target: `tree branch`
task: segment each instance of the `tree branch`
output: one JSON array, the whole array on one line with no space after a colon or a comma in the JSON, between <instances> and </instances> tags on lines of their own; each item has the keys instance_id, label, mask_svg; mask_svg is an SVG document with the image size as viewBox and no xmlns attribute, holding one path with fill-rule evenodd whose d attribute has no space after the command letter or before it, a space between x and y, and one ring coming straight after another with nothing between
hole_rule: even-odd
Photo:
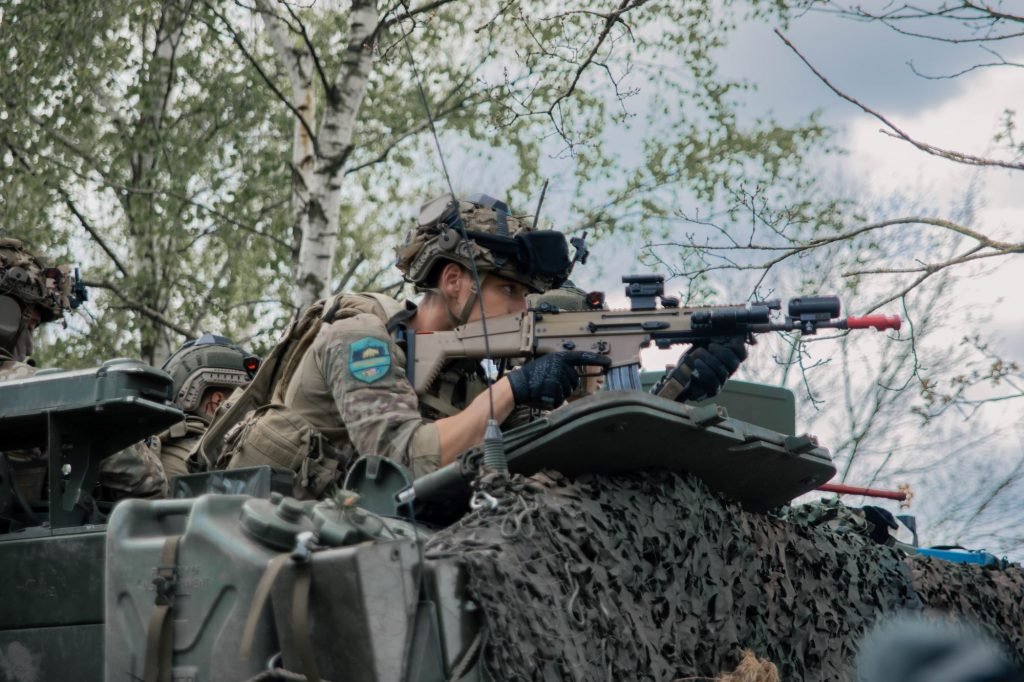
<instances>
[{"instance_id":1,"label":"tree branch","mask_svg":"<svg viewBox=\"0 0 1024 682\"><path fill-rule=\"evenodd\" d=\"M1002 66L1009 66L1019 68L1024 68L1024 64L1008 61L997 52L985 46L979 46L985 51L994 56L999 61L993 62L975 64L965 69L950 74L933 76L925 74L917 70L912 60L907 63L913 73L917 76L927 80L948 80L957 78L961 76L979 69Z\"/></svg>"},{"instance_id":2,"label":"tree branch","mask_svg":"<svg viewBox=\"0 0 1024 682\"><path fill-rule=\"evenodd\" d=\"M400 14L395 14L381 22L373 35L373 39L383 31L405 20L413 18L420 14L438 9L457 0L434 0L415 8L407 8L406 11Z\"/></svg>"},{"instance_id":3,"label":"tree branch","mask_svg":"<svg viewBox=\"0 0 1024 682\"><path fill-rule=\"evenodd\" d=\"M175 332L186 338L190 338L190 333L188 329L176 324L161 313L149 307L130 298L121 291L118 287L111 283L106 281L85 281L82 283L89 287L104 289L110 291L122 301L126 307L139 313Z\"/></svg>"},{"instance_id":4,"label":"tree branch","mask_svg":"<svg viewBox=\"0 0 1024 682\"><path fill-rule=\"evenodd\" d=\"M322 86L327 96L331 96L330 82L325 73L315 47L308 33L305 25L292 8L290 4L286 2L285 6L289 14L298 26L300 34L306 47L306 53L312 61L317 72ZM272 35L272 39L274 39L274 32L268 25L268 30ZM266 4L265 0L259 0L259 4L262 6ZM281 33L278 29L277 33Z\"/></svg>"},{"instance_id":5,"label":"tree branch","mask_svg":"<svg viewBox=\"0 0 1024 682\"><path fill-rule=\"evenodd\" d=\"M217 285L225 276L231 274L232 254L228 254L225 258L221 266L217 275L208 282L208 287L201 301L195 309L202 311L207 309L216 291ZM194 337L197 334L201 324L203 316L201 314L196 317L190 329L190 336Z\"/></svg>"},{"instance_id":6,"label":"tree branch","mask_svg":"<svg viewBox=\"0 0 1024 682\"><path fill-rule=\"evenodd\" d=\"M315 151L319 156L317 137L305 119L292 103L277 87L269 76L263 69L256 58L249 52L239 34L230 23L228 19L207 3L207 8L228 27L228 37L232 40L263 81L273 93L292 113L298 120L309 137ZM223 31L208 22L204 22L215 32L221 35L226 35Z\"/></svg>"},{"instance_id":7,"label":"tree branch","mask_svg":"<svg viewBox=\"0 0 1024 682\"><path fill-rule=\"evenodd\" d=\"M359 266L363 264L366 260L366 256L361 253L357 253L343 275L342 275L334 292L336 294L340 293L345 290Z\"/></svg>"},{"instance_id":8,"label":"tree branch","mask_svg":"<svg viewBox=\"0 0 1024 682\"><path fill-rule=\"evenodd\" d=\"M57 191L61 196L65 204L77 219L81 225L92 238L107 255L123 277L130 277L130 273L113 250L102 237L98 231L84 215L80 211L66 190L61 187L57 187Z\"/></svg>"},{"instance_id":9,"label":"tree branch","mask_svg":"<svg viewBox=\"0 0 1024 682\"><path fill-rule=\"evenodd\" d=\"M931 155L940 157L961 164L984 167L998 167L1014 170L1024 170L1024 164L984 158L952 150L944 149L916 139L907 134L884 116L839 89L811 64L807 58L776 28L775 34L800 58L816 77L838 96L854 105L883 123L889 130L880 131L894 138L900 139Z\"/></svg>"},{"instance_id":10,"label":"tree branch","mask_svg":"<svg viewBox=\"0 0 1024 682\"><path fill-rule=\"evenodd\" d=\"M645 4L646 0L622 0L617 9L605 16L605 24L587 56L578 67L572 81L566 90L552 104L548 111L552 112L557 104L573 93L583 73L595 57L601 46L616 23L618 23L622 14L630 10Z\"/></svg>"},{"instance_id":11,"label":"tree branch","mask_svg":"<svg viewBox=\"0 0 1024 682\"><path fill-rule=\"evenodd\" d=\"M3 100L11 109L22 110L30 121L36 125L45 135L49 137L84 161L90 164L91 168L105 181L109 179L109 172L102 168L95 157L87 152L79 145L68 137L50 128L46 121L37 116L28 109L20 109L16 101L4 95Z\"/></svg>"},{"instance_id":12,"label":"tree branch","mask_svg":"<svg viewBox=\"0 0 1024 682\"><path fill-rule=\"evenodd\" d=\"M418 124L393 137L386 145L384 149L373 158L345 169L345 175L353 174L382 162L386 160L392 151L402 142L430 128L430 121L424 119ZM470 96L463 99L452 106L442 110L434 112L433 122L437 123L449 115L465 107L467 103L476 99Z\"/></svg>"}]
</instances>

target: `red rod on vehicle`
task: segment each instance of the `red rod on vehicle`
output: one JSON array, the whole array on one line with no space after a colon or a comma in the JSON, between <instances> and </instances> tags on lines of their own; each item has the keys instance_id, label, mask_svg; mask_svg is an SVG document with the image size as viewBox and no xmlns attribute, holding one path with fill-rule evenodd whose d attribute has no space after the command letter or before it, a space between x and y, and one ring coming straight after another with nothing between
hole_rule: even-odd
<instances>
[{"instance_id":1,"label":"red rod on vehicle","mask_svg":"<svg viewBox=\"0 0 1024 682\"><path fill-rule=\"evenodd\" d=\"M904 501L908 500L909 494L906 490L891 491L838 484L823 484L816 489L818 490L843 494L850 494Z\"/></svg>"}]
</instances>

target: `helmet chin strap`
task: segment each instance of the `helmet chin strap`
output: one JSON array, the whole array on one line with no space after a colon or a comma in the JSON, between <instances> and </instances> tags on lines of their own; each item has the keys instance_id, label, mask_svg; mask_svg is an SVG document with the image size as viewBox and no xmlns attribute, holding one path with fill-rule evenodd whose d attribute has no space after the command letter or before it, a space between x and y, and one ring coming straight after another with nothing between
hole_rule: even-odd
<instances>
[{"instance_id":1,"label":"helmet chin strap","mask_svg":"<svg viewBox=\"0 0 1024 682\"><path fill-rule=\"evenodd\" d=\"M447 299L443 293L439 288L429 287L431 288L423 287L419 291L429 292L437 296L443 302L443 306L447 316L449 325L454 328L464 325L469 320L473 307L477 305L478 295L478 290L475 284L473 284L468 298L458 315L453 312Z\"/></svg>"},{"instance_id":2,"label":"helmet chin strap","mask_svg":"<svg viewBox=\"0 0 1024 682\"><path fill-rule=\"evenodd\" d=\"M437 296L443 303L444 308L447 315L449 325L453 328L461 326L467 323L471 315L474 308L478 305L479 295L479 289L477 284L474 280L469 287L471 287L467 299L463 305L459 314L453 312L446 296L439 287L417 287L417 291L428 292Z\"/></svg>"},{"instance_id":3,"label":"helmet chin strap","mask_svg":"<svg viewBox=\"0 0 1024 682\"><path fill-rule=\"evenodd\" d=\"M23 362L31 356L33 349L32 333L27 327L22 330L21 334L14 347L14 356L18 361Z\"/></svg>"},{"instance_id":4,"label":"helmet chin strap","mask_svg":"<svg viewBox=\"0 0 1024 682\"><path fill-rule=\"evenodd\" d=\"M454 326L461 326L467 323L472 313L473 308L477 305L479 295L479 291L476 282L472 282L472 287L465 303L462 308L461 312L458 317L452 314L446 305L448 312L450 321L455 322Z\"/></svg>"}]
</instances>

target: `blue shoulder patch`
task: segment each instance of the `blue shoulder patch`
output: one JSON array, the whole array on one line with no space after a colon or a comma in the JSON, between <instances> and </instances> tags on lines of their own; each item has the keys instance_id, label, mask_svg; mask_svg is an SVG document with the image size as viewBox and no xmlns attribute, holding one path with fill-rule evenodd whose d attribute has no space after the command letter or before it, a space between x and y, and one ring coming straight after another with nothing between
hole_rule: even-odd
<instances>
[{"instance_id":1,"label":"blue shoulder patch","mask_svg":"<svg viewBox=\"0 0 1024 682\"><path fill-rule=\"evenodd\" d=\"M350 345L348 367L350 372L355 379L367 383L373 383L386 376L391 366L392 359L388 345L385 341L372 337L365 337L354 342Z\"/></svg>"}]
</instances>

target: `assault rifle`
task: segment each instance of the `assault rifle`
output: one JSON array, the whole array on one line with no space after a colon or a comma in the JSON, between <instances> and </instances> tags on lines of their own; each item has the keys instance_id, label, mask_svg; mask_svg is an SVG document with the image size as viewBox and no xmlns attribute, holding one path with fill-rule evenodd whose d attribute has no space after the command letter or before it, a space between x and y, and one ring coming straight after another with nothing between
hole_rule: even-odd
<instances>
[{"instance_id":1,"label":"assault rifle","mask_svg":"<svg viewBox=\"0 0 1024 682\"><path fill-rule=\"evenodd\" d=\"M798 331L803 334L816 334L819 329L900 329L901 318L891 315L839 318L841 303L837 296L808 296L790 299L785 317L781 315L782 303L778 300L761 301L745 304L680 308L678 299L664 295L664 283L661 275L634 275L622 277L631 306L629 310L603 310L603 294L588 294L588 304L596 309L569 312L543 305L520 314L487 318L486 324L490 358L527 358L568 350L590 351L609 357L611 362L607 384L609 388L640 388L637 367L640 349L654 345L660 349L681 344L696 344L742 336L747 343L754 344L757 333ZM486 357L484 326L476 320L447 332L411 332L405 335L408 378L419 395L424 393L447 362L463 358L482 359Z\"/></svg>"}]
</instances>

